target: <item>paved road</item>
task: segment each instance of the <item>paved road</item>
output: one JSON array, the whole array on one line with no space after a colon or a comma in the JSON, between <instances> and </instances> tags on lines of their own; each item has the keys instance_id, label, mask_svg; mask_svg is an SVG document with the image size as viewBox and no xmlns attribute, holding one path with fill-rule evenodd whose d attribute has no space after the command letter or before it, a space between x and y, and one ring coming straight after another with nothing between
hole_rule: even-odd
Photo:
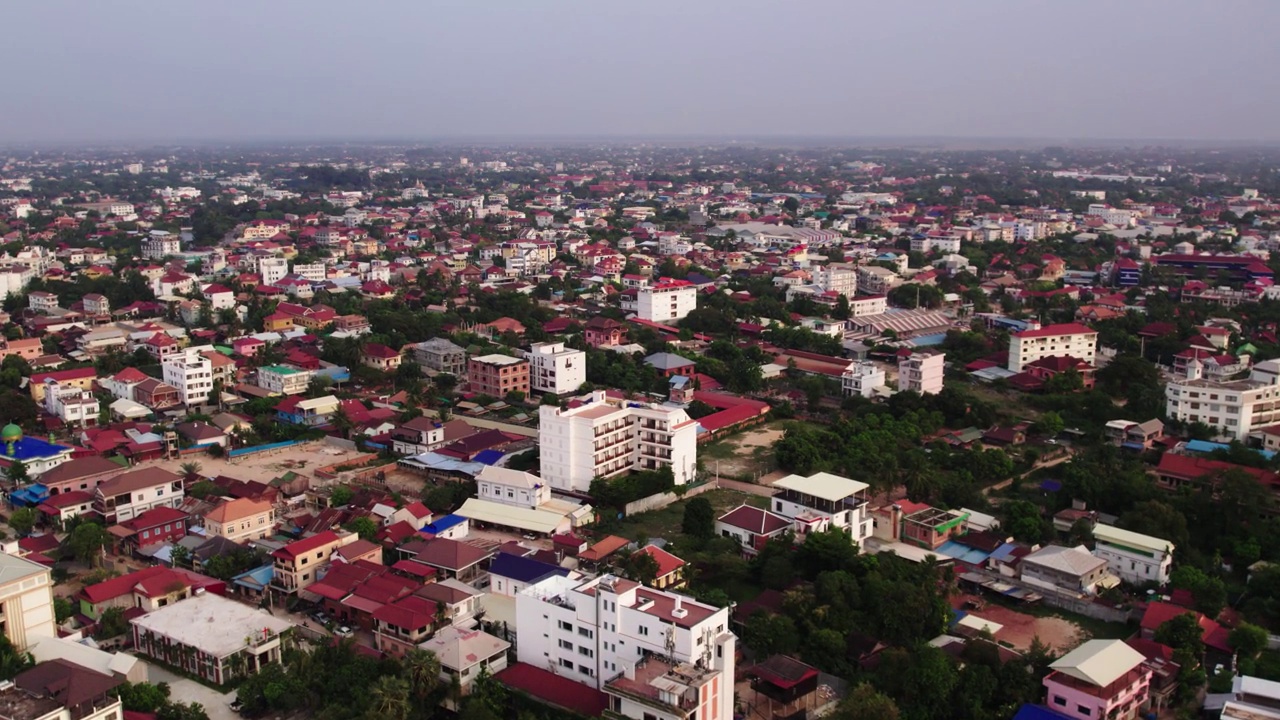
<instances>
[{"instance_id":1,"label":"paved road","mask_svg":"<svg viewBox=\"0 0 1280 720\"><path fill-rule=\"evenodd\" d=\"M165 682L171 686L171 699L185 703L197 702L203 706L210 720L240 720L240 716L229 707L229 702L234 699L234 692L223 694L192 680L176 675L164 668L147 662L147 671L148 681L154 684Z\"/></svg>"}]
</instances>

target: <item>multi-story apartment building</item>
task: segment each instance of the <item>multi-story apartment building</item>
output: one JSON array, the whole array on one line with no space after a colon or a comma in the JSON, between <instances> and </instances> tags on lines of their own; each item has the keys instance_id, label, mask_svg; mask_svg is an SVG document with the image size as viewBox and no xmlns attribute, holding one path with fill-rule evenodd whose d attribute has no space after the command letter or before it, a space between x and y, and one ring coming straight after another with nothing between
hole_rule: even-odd
<instances>
[{"instance_id":1,"label":"multi-story apartment building","mask_svg":"<svg viewBox=\"0 0 1280 720\"><path fill-rule=\"evenodd\" d=\"M341 548L356 542L360 539L358 534L328 530L288 544L272 553L274 574L271 584L275 590L288 594L294 594L317 581L319 571L328 566L333 554Z\"/></svg>"},{"instance_id":2,"label":"multi-story apartment building","mask_svg":"<svg viewBox=\"0 0 1280 720\"><path fill-rule=\"evenodd\" d=\"M899 275L893 271L879 265L865 265L857 267L857 289L864 294L873 295L884 295L901 281Z\"/></svg>"},{"instance_id":3,"label":"multi-story apartment building","mask_svg":"<svg viewBox=\"0 0 1280 720\"><path fill-rule=\"evenodd\" d=\"M729 610L701 603L676 593L644 587L635 582L609 575L583 581L555 575L522 590L516 597L516 621L522 635L517 647L517 661L541 668L552 667L557 674L607 694L610 717L673 720L733 717L736 638L729 630Z\"/></svg>"},{"instance_id":4,"label":"multi-story apartment building","mask_svg":"<svg viewBox=\"0 0 1280 720\"><path fill-rule=\"evenodd\" d=\"M312 282L323 282L326 278L326 266L322 263L294 263L292 266L292 273L299 277Z\"/></svg>"},{"instance_id":5,"label":"multi-story apartment building","mask_svg":"<svg viewBox=\"0 0 1280 720\"><path fill-rule=\"evenodd\" d=\"M836 527L849 533L853 540L860 543L872 533L872 517L867 508L868 484L825 472L805 477L793 474L780 479L773 486L781 491L771 497L771 511L791 520L798 537Z\"/></svg>"},{"instance_id":6,"label":"multi-story apartment building","mask_svg":"<svg viewBox=\"0 0 1280 720\"><path fill-rule=\"evenodd\" d=\"M208 511L204 517L204 527L207 535L223 537L238 543L270 537L274 532L276 516L274 508L270 502L245 498L238 498L225 501Z\"/></svg>"},{"instance_id":7,"label":"multi-story apartment building","mask_svg":"<svg viewBox=\"0 0 1280 720\"><path fill-rule=\"evenodd\" d=\"M1200 422L1213 427L1223 434L1243 441L1255 430L1280 423L1280 360L1267 360L1254 365L1247 379L1230 381L1211 381L1199 377L1198 362L1188 364L1189 377L1172 380L1166 385L1166 414L1168 418L1190 423Z\"/></svg>"},{"instance_id":8,"label":"multi-story apartment building","mask_svg":"<svg viewBox=\"0 0 1280 720\"><path fill-rule=\"evenodd\" d=\"M546 342L533 344L525 356L529 360L530 386L535 391L559 395L577 391L586 380L586 354L582 351L566 347L564 342Z\"/></svg>"},{"instance_id":9,"label":"multi-story apartment building","mask_svg":"<svg viewBox=\"0 0 1280 720\"><path fill-rule=\"evenodd\" d=\"M1093 555L1106 561L1112 573L1124 580L1136 585L1153 581L1162 586L1168 582L1174 548L1173 542L1100 523L1092 528L1095 544Z\"/></svg>"},{"instance_id":10,"label":"multi-story apartment building","mask_svg":"<svg viewBox=\"0 0 1280 720\"><path fill-rule=\"evenodd\" d=\"M164 360L162 364L163 379L165 383L177 389L182 403L189 407L207 402L213 389L213 369L211 360L203 355L200 348L186 348L180 352L174 353Z\"/></svg>"},{"instance_id":11,"label":"multi-story apartment building","mask_svg":"<svg viewBox=\"0 0 1280 720\"><path fill-rule=\"evenodd\" d=\"M274 283L284 278L288 273L288 261L282 257L262 257L258 263L258 270L262 277L263 283L269 285Z\"/></svg>"},{"instance_id":12,"label":"multi-story apartment building","mask_svg":"<svg viewBox=\"0 0 1280 720\"><path fill-rule=\"evenodd\" d=\"M695 309L697 304L697 288L687 280L663 279L654 284L637 289L637 316L644 320L663 323L682 319Z\"/></svg>"},{"instance_id":13,"label":"multi-story apartment building","mask_svg":"<svg viewBox=\"0 0 1280 720\"><path fill-rule=\"evenodd\" d=\"M691 482L696 474L696 424L682 408L635 402L609 396L605 391L597 391L570 401L566 407L543 405L539 411L539 442L541 457L541 477L554 488L585 492L595 477L606 478L637 470L653 470L670 466L677 486Z\"/></svg>"},{"instance_id":14,"label":"multi-story apartment building","mask_svg":"<svg viewBox=\"0 0 1280 720\"><path fill-rule=\"evenodd\" d=\"M490 354L469 359L467 373L471 391L480 394L501 398L511 392L516 391L528 394L530 387L530 364L528 360L499 354Z\"/></svg>"},{"instance_id":15,"label":"multi-story apartment building","mask_svg":"<svg viewBox=\"0 0 1280 720\"><path fill-rule=\"evenodd\" d=\"M817 266L812 269L812 281L824 292L833 292L852 300L857 293L858 285L857 269L852 266L836 264L824 266Z\"/></svg>"},{"instance_id":16,"label":"multi-story apartment building","mask_svg":"<svg viewBox=\"0 0 1280 720\"><path fill-rule=\"evenodd\" d=\"M52 590L51 569L33 561L5 553L0 554L0 630L18 652L22 652L40 639L56 637Z\"/></svg>"},{"instance_id":17,"label":"multi-story apartment building","mask_svg":"<svg viewBox=\"0 0 1280 720\"><path fill-rule=\"evenodd\" d=\"M849 298L850 316L853 317L884 314L888 308L887 296L883 295L871 295L867 296L853 297Z\"/></svg>"},{"instance_id":18,"label":"multi-story apartment building","mask_svg":"<svg viewBox=\"0 0 1280 720\"><path fill-rule=\"evenodd\" d=\"M1044 326L1040 328L1024 330L1010 335L1007 369L1013 372L1021 372L1028 364L1048 357L1069 356L1094 365L1098 333L1087 326L1077 323L1068 323Z\"/></svg>"},{"instance_id":19,"label":"multi-story apartment building","mask_svg":"<svg viewBox=\"0 0 1280 720\"><path fill-rule=\"evenodd\" d=\"M93 510L104 519L107 525L112 525L132 519L152 508L159 507L179 508L185 496L182 476L159 467L145 467L126 472L100 483L94 491Z\"/></svg>"},{"instance_id":20,"label":"multi-story apartment building","mask_svg":"<svg viewBox=\"0 0 1280 720\"><path fill-rule=\"evenodd\" d=\"M69 426L78 427L93 426L97 424L100 410L100 402L93 393L70 385L64 386L48 379L43 408L51 415L60 419Z\"/></svg>"},{"instance_id":21,"label":"multi-story apartment building","mask_svg":"<svg viewBox=\"0 0 1280 720\"><path fill-rule=\"evenodd\" d=\"M169 256L177 255L181 250L181 235L175 235L167 231L159 230L152 230L142 245L143 257L150 259L162 259Z\"/></svg>"},{"instance_id":22,"label":"multi-story apartment building","mask_svg":"<svg viewBox=\"0 0 1280 720\"><path fill-rule=\"evenodd\" d=\"M874 389L885 385L886 373L884 369L870 361L853 362L841 376L843 392L846 397L857 396L868 398L874 396Z\"/></svg>"},{"instance_id":23,"label":"multi-story apartment building","mask_svg":"<svg viewBox=\"0 0 1280 720\"><path fill-rule=\"evenodd\" d=\"M465 376L467 368L467 357L465 349L444 338L434 338L411 346L412 353L415 360L424 370L450 374L459 377Z\"/></svg>"},{"instance_id":24,"label":"multi-story apartment building","mask_svg":"<svg viewBox=\"0 0 1280 720\"><path fill-rule=\"evenodd\" d=\"M260 367L257 371L257 382L258 386L271 392L286 395L292 395L306 392L313 374L309 371L287 366L274 365Z\"/></svg>"},{"instance_id":25,"label":"multi-story apartment building","mask_svg":"<svg viewBox=\"0 0 1280 720\"><path fill-rule=\"evenodd\" d=\"M898 391L912 391L924 394L935 394L943 390L945 354L939 353L913 352L910 356L899 358Z\"/></svg>"}]
</instances>

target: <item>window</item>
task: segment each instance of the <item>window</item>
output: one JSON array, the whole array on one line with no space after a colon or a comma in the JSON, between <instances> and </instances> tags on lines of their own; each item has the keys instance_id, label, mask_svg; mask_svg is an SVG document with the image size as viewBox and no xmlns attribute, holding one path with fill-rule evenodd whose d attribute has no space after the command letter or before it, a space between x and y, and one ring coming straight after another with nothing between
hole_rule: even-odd
<instances>
[{"instance_id":1,"label":"window","mask_svg":"<svg viewBox=\"0 0 1280 720\"><path fill-rule=\"evenodd\" d=\"M592 649L585 647L579 647L577 652L581 655L589 658L594 657L594 653Z\"/></svg>"},{"instance_id":2,"label":"window","mask_svg":"<svg viewBox=\"0 0 1280 720\"><path fill-rule=\"evenodd\" d=\"M579 672L590 677L594 675L592 668L588 666L579 664L578 666Z\"/></svg>"},{"instance_id":3,"label":"window","mask_svg":"<svg viewBox=\"0 0 1280 720\"><path fill-rule=\"evenodd\" d=\"M1060 696L1052 696L1053 704L1058 706L1065 707L1067 703L1066 699Z\"/></svg>"},{"instance_id":4,"label":"window","mask_svg":"<svg viewBox=\"0 0 1280 720\"><path fill-rule=\"evenodd\" d=\"M1092 714L1092 710L1090 707L1083 705L1077 705L1077 712L1082 715L1086 716L1090 716Z\"/></svg>"},{"instance_id":5,"label":"window","mask_svg":"<svg viewBox=\"0 0 1280 720\"><path fill-rule=\"evenodd\" d=\"M583 627L578 627L578 635L591 639L594 635L593 631L587 628Z\"/></svg>"},{"instance_id":6,"label":"window","mask_svg":"<svg viewBox=\"0 0 1280 720\"><path fill-rule=\"evenodd\" d=\"M561 658L559 661L559 666L572 670L574 666L573 662L569 660Z\"/></svg>"},{"instance_id":7,"label":"window","mask_svg":"<svg viewBox=\"0 0 1280 720\"><path fill-rule=\"evenodd\" d=\"M649 635L649 628L643 625L639 627L638 631L640 635L645 636Z\"/></svg>"},{"instance_id":8,"label":"window","mask_svg":"<svg viewBox=\"0 0 1280 720\"><path fill-rule=\"evenodd\" d=\"M564 621L559 621L558 626L560 630L569 631L571 632L573 630L573 626L571 623Z\"/></svg>"}]
</instances>

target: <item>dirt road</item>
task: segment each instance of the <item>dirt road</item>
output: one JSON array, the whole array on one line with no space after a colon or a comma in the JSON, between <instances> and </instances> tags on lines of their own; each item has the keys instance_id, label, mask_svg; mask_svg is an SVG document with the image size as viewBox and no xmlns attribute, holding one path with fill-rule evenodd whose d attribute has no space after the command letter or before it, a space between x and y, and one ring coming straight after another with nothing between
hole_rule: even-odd
<instances>
[{"instance_id":1,"label":"dirt road","mask_svg":"<svg viewBox=\"0 0 1280 720\"><path fill-rule=\"evenodd\" d=\"M995 491L1003 489L1009 486L1015 478L1025 478L1039 469L1056 466L1073 458L1075 453L1073 449L1067 448L1065 454L1045 461L1038 462L1029 470L1021 474L986 488L983 491L984 495L989 495Z\"/></svg>"}]
</instances>

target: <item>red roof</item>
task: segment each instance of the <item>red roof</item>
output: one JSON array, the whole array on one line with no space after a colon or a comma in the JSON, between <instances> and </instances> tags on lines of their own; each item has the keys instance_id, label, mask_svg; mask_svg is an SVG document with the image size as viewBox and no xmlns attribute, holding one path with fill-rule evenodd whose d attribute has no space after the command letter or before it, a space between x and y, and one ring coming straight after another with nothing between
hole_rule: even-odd
<instances>
[{"instance_id":1,"label":"red roof","mask_svg":"<svg viewBox=\"0 0 1280 720\"><path fill-rule=\"evenodd\" d=\"M1265 486L1274 489L1280 489L1280 476L1271 471L1232 464L1228 462L1165 452L1161 457L1156 470L1158 474L1189 480L1194 480L1229 470L1235 470L1249 474Z\"/></svg>"},{"instance_id":2,"label":"red roof","mask_svg":"<svg viewBox=\"0 0 1280 720\"><path fill-rule=\"evenodd\" d=\"M670 553L654 545L648 545L637 552L647 554L657 562L658 570L655 577L660 578L664 577L678 570L685 565L685 561Z\"/></svg>"},{"instance_id":3,"label":"red roof","mask_svg":"<svg viewBox=\"0 0 1280 720\"><path fill-rule=\"evenodd\" d=\"M273 552L271 556L282 559L291 560L300 555L317 549L338 539L338 534L330 529L307 538L302 539L289 544Z\"/></svg>"},{"instance_id":4,"label":"red roof","mask_svg":"<svg viewBox=\"0 0 1280 720\"><path fill-rule=\"evenodd\" d=\"M585 717L598 717L608 708L608 698L603 692L532 665L516 662L495 675L495 679L514 690L527 694L548 704L575 712Z\"/></svg>"},{"instance_id":5,"label":"red roof","mask_svg":"<svg viewBox=\"0 0 1280 720\"><path fill-rule=\"evenodd\" d=\"M33 374L30 379L31 384L42 383L50 379L58 382L93 378L97 378L97 372L95 368L91 366L89 367Z\"/></svg>"},{"instance_id":6,"label":"red roof","mask_svg":"<svg viewBox=\"0 0 1280 720\"><path fill-rule=\"evenodd\" d=\"M1012 337L1023 338L1033 338L1066 335L1091 334L1096 334L1096 331L1080 323L1066 323L1045 326L1036 330L1028 330L1014 333Z\"/></svg>"},{"instance_id":7,"label":"red roof","mask_svg":"<svg viewBox=\"0 0 1280 720\"><path fill-rule=\"evenodd\" d=\"M1153 632L1166 622L1185 614L1191 614L1195 616L1198 623L1202 630L1202 640L1206 646L1229 654L1233 651L1227 641L1228 631L1212 619L1208 618L1201 613L1176 605L1157 601L1149 604L1144 613L1140 625L1143 630Z\"/></svg>"},{"instance_id":8,"label":"red roof","mask_svg":"<svg viewBox=\"0 0 1280 720\"><path fill-rule=\"evenodd\" d=\"M719 521L731 526L747 530L758 535L770 535L790 527L791 523L787 518L777 515L763 509L748 505L742 505L719 518Z\"/></svg>"}]
</instances>

